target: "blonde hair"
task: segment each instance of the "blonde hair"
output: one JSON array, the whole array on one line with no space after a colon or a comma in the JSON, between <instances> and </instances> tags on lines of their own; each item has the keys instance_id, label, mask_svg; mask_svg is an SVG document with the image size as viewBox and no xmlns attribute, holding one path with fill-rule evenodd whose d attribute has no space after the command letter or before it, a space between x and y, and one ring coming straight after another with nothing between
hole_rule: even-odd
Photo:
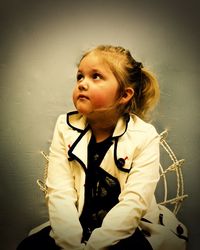
<instances>
[{"instance_id":1,"label":"blonde hair","mask_svg":"<svg viewBox=\"0 0 200 250\"><path fill-rule=\"evenodd\" d=\"M111 70L115 76L119 84L119 98L122 97L127 87L132 87L134 91L134 95L131 99L121 110L124 115L133 113L137 115L144 120L148 120L150 113L154 108L158 102L160 95L159 87L158 82L156 78L153 73L148 70L140 63L135 60L132 56L129 50L125 49L120 46L105 45L101 45L85 53L82 57L80 61L89 54L93 52L98 53L102 56L103 60L108 64Z\"/></svg>"}]
</instances>

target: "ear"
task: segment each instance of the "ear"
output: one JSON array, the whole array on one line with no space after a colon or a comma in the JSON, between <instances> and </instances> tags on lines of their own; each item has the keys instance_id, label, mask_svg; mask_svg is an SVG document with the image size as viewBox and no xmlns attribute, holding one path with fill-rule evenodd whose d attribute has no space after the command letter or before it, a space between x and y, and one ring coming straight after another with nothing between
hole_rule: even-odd
<instances>
[{"instance_id":1,"label":"ear","mask_svg":"<svg viewBox=\"0 0 200 250\"><path fill-rule=\"evenodd\" d=\"M122 97L121 98L119 103L122 104L127 104L132 97L133 97L134 93L134 92L133 88L129 87L128 86L125 90L125 91Z\"/></svg>"}]
</instances>

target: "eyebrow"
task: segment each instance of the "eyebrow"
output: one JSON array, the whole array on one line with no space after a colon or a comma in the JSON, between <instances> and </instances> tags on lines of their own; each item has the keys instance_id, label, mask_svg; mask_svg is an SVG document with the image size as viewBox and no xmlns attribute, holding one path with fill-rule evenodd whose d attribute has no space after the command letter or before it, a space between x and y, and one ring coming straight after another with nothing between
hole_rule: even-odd
<instances>
[{"instance_id":1,"label":"eyebrow","mask_svg":"<svg viewBox=\"0 0 200 250\"><path fill-rule=\"evenodd\" d=\"M96 69L93 69L89 70L95 73L99 73L103 74L104 73L100 70L95 68ZM79 69L78 69L77 73L83 73L83 71Z\"/></svg>"}]
</instances>

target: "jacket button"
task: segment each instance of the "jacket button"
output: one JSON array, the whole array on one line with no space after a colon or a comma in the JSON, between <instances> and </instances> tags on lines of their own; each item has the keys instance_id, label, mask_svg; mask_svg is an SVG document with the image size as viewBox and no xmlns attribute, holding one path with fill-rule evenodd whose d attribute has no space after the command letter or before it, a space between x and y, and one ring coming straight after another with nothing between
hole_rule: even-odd
<instances>
[{"instance_id":1,"label":"jacket button","mask_svg":"<svg viewBox=\"0 0 200 250\"><path fill-rule=\"evenodd\" d=\"M120 169L121 168L125 165L125 159L121 158L120 157L117 161L117 165Z\"/></svg>"}]
</instances>

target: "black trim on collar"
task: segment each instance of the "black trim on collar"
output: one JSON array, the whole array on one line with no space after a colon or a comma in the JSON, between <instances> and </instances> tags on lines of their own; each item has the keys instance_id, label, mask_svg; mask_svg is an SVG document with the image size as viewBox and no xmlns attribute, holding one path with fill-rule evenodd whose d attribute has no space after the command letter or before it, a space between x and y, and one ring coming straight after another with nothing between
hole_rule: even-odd
<instances>
[{"instance_id":1,"label":"black trim on collar","mask_svg":"<svg viewBox=\"0 0 200 250\"><path fill-rule=\"evenodd\" d=\"M130 120L130 115L126 116L128 117L124 117L125 123L126 123L125 128L123 133L117 136L112 136L113 139L116 139L122 136L126 133L128 126L128 124Z\"/></svg>"},{"instance_id":2,"label":"black trim on collar","mask_svg":"<svg viewBox=\"0 0 200 250\"><path fill-rule=\"evenodd\" d=\"M122 167L125 165L125 159L121 158L118 159L117 156L117 151L118 137L115 138L114 149L114 160L116 165L118 169L124 172L129 173L130 171L130 169L126 169Z\"/></svg>"},{"instance_id":3,"label":"black trim on collar","mask_svg":"<svg viewBox=\"0 0 200 250\"><path fill-rule=\"evenodd\" d=\"M77 115L80 113L77 111L70 111L72 112L68 112L66 116L66 122L70 128L71 127L74 131L75 130L79 132L82 132L86 129L81 129L72 125L70 122L70 120L69 120L71 115ZM126 122L124 132L122 134L114 136L112 136L113 139L118 138L124 135L124 134L127 130L128 124L130 120L130 115L126 115L128 116L124 116L125 124Z\"/></svg>"},{"instance_id":4,"label":"black trim on collar","mask_svg":"<svg viewBox=\"0 0 200 250\"><path fill-rule=\"evenodd\" d=\"M83 168L86 173L87 168L83 162L78 157L72 153L72 152L78 143L87 132L89 130L89 126L88 126L84 129L86 130L81 130L80 129L81 133L76 140L71 146L68 152L68 154L70 161L74 160L78 161Z\"/></svg>"},{"instance_id":5,"label":"black trim on collar","mask_svg":"<svg viewBox=\"0 0 200 250\"><path fill-rule=\"evenodd\" d=\"M72 115L78 114L78 111L70 111L72 112L68 112L66 117L66 121L69 127L71 127L73 129L78 131L79 132L83 132L84 130L78 128L73 126L72 125L69 120L69 117Z\"/></svg>"}]
</instances>

